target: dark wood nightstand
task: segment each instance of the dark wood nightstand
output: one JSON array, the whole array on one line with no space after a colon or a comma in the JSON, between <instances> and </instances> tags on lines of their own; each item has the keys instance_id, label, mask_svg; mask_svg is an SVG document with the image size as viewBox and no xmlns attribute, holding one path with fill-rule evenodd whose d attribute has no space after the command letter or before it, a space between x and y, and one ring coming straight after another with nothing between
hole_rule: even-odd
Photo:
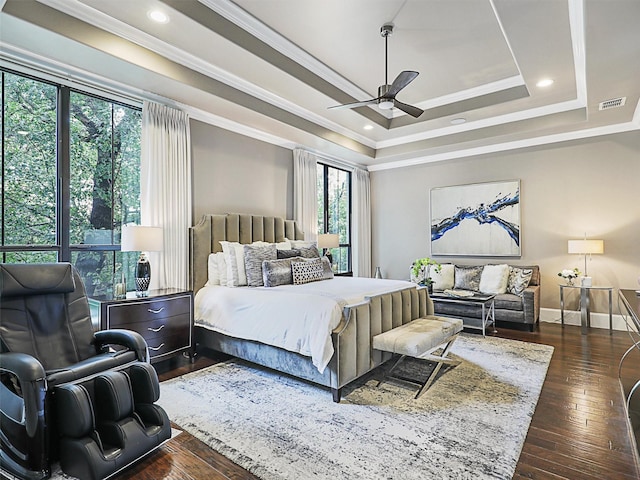
<instances>
[{"instance_id":1,"label":"dark wood nightstand","mask_svg":"<svg viewBox=\"0 0 640 480\"><path fill-rule=\"evenodd\" d=\"M147 297L136 297L134 292L128 292L126 298L116 299L101 297L92 297L89 302L98 307L99 313L99 326L100 330L109 329L128 329L140 333L145 339L148 345L151 363L156 362L184 352L188 354L192 361L194 356L193 327L193 292L176 289L150 290Z\"/></svg>"}]
</instances>

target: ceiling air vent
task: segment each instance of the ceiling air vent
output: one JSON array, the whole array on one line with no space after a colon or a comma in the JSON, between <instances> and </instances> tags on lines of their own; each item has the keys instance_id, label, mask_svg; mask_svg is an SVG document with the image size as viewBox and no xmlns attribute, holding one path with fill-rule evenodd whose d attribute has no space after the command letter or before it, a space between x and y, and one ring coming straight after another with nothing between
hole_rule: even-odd
<instances>
[{"instance_id":1,"label":"ceiling air vent","mask_svg":"<svg viewBox=\"0 0 640 480\"><path fill-rule=\"evenodd\" d=\"M604 101L599 104L599 109L600 111L624 106L626 101L626 97L620 97L618 98L612 99Z\"/></svg>"}]
</instances>

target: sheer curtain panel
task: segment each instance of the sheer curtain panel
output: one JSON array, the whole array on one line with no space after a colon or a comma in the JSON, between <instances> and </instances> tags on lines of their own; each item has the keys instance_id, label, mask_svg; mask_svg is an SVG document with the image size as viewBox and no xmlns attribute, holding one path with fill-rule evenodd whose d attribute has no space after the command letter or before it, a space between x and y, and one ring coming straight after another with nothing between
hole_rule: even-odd
<instances>
[{"instance_id":1,"label":"sheer curtain panel","mask_svg":"<svg viewBox=\"0 0 640 480\"><path fill-rule=\"evenodd\" d=\"M293 152L294 164L294 218L304 232L305 240L310 241L317 241L317 227L318 223L317 210L318 201L317 184L317 161L316 156L309 152L299 148L295 148Z\"/></svg>"},{"instance_id":2,"label":"sheer curtain panel","mask_svg":"<svg viewBox=\"0 0 640 480\"><path fill-rule=\"evenodd\" d=\"M365 277L371 277L372 272L371 261L371 225L370 202L370 179L369 172L358 168L353 170L353 222L352 226L353 244L353 248L352 265L354 276Z\"/></svg>"},{"instance_id":3,"label":"sheer curtain panel","mask_svg":"<svg viewBox=\"0 0 640 480\"><path fill-rule=\"evenodd\" d=\"M192 217L191 168L189 119L186 113L161 105L144 101L143 112L141 159L141 224L162 227L164 248L162 252L151 252L149 255L152 271L150 288L188 288L188 230Z\"/></svg>"}]
</instances>

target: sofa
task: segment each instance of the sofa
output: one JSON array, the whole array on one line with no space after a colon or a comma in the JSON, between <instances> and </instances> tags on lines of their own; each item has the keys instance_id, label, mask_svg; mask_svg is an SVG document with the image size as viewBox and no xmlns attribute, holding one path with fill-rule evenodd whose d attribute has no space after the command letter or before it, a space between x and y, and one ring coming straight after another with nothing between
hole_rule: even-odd
<instances>
[{"instance_id":1,"label":"sofa","mask_svg":"<svg viewBox=\"0 0 640 480\"><path fill-rule=\"evenodd\" d=\"M435 315L451 316L463 319L465 326L478 328L481 324L482 310L476 306L454 303L438 302L437 294L452 290L462 290L496 295L494 299L495 319L498 325L507 327L525 326L532 332L538 323L540 315L540 273L538 265L524 266L503 264L471 265L442 264L439 273L433 264L423 269L417 275L411 274L411 280L417 283L423 283L425 278L432 278L433 297Z\"/></svg>"}]
</instances>

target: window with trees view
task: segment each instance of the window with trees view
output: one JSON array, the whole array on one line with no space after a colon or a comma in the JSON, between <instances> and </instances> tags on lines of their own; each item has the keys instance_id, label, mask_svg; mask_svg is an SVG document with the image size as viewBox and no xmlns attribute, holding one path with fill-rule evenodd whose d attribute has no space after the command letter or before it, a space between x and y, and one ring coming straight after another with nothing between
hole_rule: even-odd
<instances>
[{"instance_id":1,"label":"window with trees view","mask_svg":"<svg viewBox=\"0 0 640 480\"><path fill-rule=\"evenodd\" d=\"M82 275L89 295L108 294L115 274L134 270L135 254L119 252L121 224L139 223L140 201L139 173L140 161L141 110L76 91L66 86L46 82L8 71L2 71L2 147L0 215L0 261L10 263L71 261ZM127 281L133 289L132 278Z\"/></svg>"},{"instance_id":2,"label":"window with trees view","mask_svg":"<svg viewBox=\"0 0 640 480\"><path fill-rule=\"evenodd\" d=\"M339 235L339 247L330 249L332 256L336 273L351 273L352 269L351 264L351 173L347 171L326 164L318 163L317 168L318 212L318 233L331 233Z\"/></svg>"}]
</instances>

